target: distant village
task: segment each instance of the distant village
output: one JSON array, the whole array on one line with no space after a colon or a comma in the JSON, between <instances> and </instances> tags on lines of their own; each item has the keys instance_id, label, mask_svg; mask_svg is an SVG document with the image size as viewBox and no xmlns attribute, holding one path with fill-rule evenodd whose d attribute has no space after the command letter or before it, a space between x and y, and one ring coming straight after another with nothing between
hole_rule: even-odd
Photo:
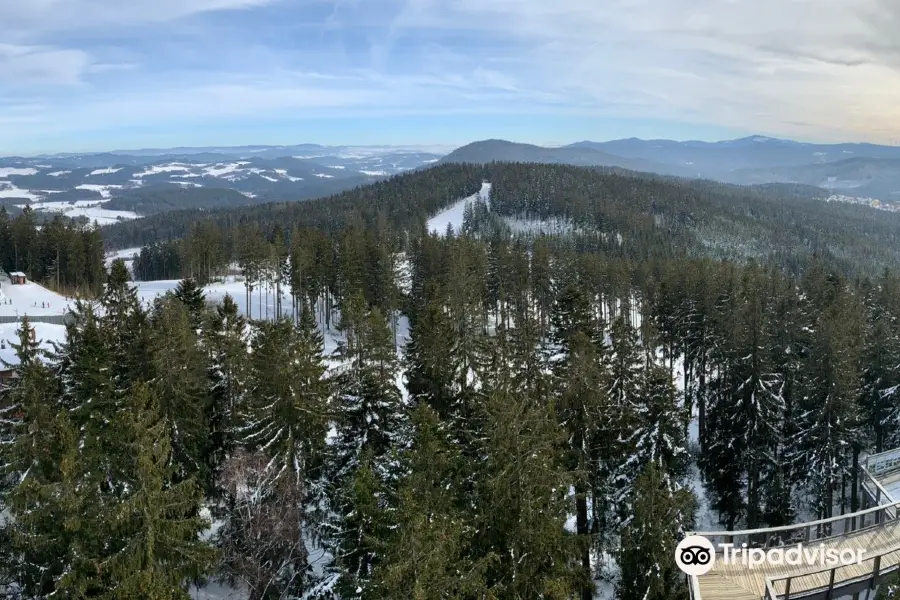
<instances>
[{"instance_id":1,"label":"distant village","mask_svg":"<svg viewBox=\"0 0 900 600\"><path fill-rule=\"evenodd\" d=\"M842 202L854 204L866 205L876 209L892 212L900 212L900 203L883 201L875 198L849 196L843 195L832 195L825 199L828 202Z\"/></svg>"}]
</instances>

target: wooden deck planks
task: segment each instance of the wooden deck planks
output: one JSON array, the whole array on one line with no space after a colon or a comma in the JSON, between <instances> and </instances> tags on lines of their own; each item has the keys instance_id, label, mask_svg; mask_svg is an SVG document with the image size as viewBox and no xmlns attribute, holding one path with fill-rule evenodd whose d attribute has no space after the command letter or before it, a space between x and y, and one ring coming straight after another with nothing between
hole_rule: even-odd
<instances>
[{"instance_id":1,"label":"wooden deck planks","mask_svg":"<svg viewBox=\"0 0 900 600\"><path fill-rule=\"evenodd\" d=\"M764 596L766 579L791 575L797 577L791 581L791 594L818 590L829 587L831 571L802 575L823 568L801 565L794 566L788 565L778 566L762 565L751 570L742 564L726 564L719 558L710 572L698 578L701 600L758 600ZM900 522L894 522L887 525L825 541L824 548L847 549L865 549L864 562L860 565L841 566L835 573L835 584L871 576L874 562L866 559L900 546ZM900 548L882 557L881 570L900 564ZM783 593L785 584L781 581L775 584L776 592ZM819 546L818 542L811 542L807 547Z\"/></svg>"}]
</instances>

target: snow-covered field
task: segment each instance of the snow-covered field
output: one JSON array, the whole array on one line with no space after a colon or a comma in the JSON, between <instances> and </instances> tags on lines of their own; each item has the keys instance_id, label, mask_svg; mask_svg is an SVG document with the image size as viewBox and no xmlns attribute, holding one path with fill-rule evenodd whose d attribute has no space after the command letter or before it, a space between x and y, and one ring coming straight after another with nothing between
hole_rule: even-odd
<instances>
[{"instance_id":1,"label":"snow-covered field","mask_svg":"<svg viewBox=\"0 0 900 600\"><path fill-rule=\"evenodd\" d=\"M0 323L0 369L4 369L8 366L19 364L12 343L18 343L18 336L17 331L19 327L19 323ZM53 350L53 343L61 343L65 341L65 326L38 322L31 323L35 331L35 337L41 348L48 351Z\"/></svg>"},{"instance_id":2,"label":"snow-covered field","mask_svg":"<svg viewBox=\"0 0 900 600\"><path fill-rule=\"evenodd\" d=\"M154 165L142 172L134 174L134 177L139 179L146 176L160 173L184 171L188 171L191 169L186 165L178 163L173 163L168 165ZM195 165L199 167L200 165Z\"/></svg>"},{"instance_id":3,"label":"snow-covered field","mask_svg":"<svg viewBox=\"0 0 900 600\"><path fill-rule=\"evenodd\" d=\"M441 235L445 234L448 224L452 225L454 232L460 231L462 227L465 206L481 198L488 202L490 198L491 183L485 182L479 192L456 202L449 207L438 213L428 220L428 231Z\"/></svg>"},{"instance_id":4,"label":"snow-covered field","mask_svg":"<svg viewBox=\"0 0 900 600\"><path fill-rule=\"evenodd\" d=\"M142 249L141 247L134 247L110 252L106 253L105 261L107 268L111 265L114 260L118 259L122 259L129 271L133 273L133 263L135 256L139 255Z\"/></svg>"},{"instance_id":5,"label":"snow-covered field","mask_svg":"<svg viewBox=\"0 0 900 600\"><path fill-rule=\"evenodd\" d=\"M64 315L68 309L69 302L66 298L35 283L29 281L20 285L12 285L8 280L4 279L0 283L0 316L58 316Z\"/></svg>"},{"instance_id":6,"label":"snow-covered field","mask_svg":"<svg viewBox=\"0 0 900 600\"><path fill-rule=\"evenodd\" d=\"M0 284L0 316L6 317L37 316L62 316L66 312L69 303L66 298L32 282L20 285L13 285L4 278ZM6 364L14 365L18 362L11 344L18 341L17 330L20 324L15 323L0 323L0 362L0 368L5 368ZM48 350L52 349L52 342L62 343L65 338L65 326L57 324L34 322L35 335L41 347Z\"/></svg>"},{"instance_id":7,"label":"snow-covered field","mask_svg":"<svg viewBox=\"0 0 900 600\"><path fill-rule=\"evenodd\" d=\"M121 189L123 185L117 185L82 184L75 186L78 189L93 191L100 193L103 198L111 198L111 189Z\"/></svg>"},{"instance_id":8,"label":"snow-covered field","mask_svg":"<svg viewBox=\"0 0 900 600\"><path fill-rule=\"evenodd\" d=\"M6 178L11 175L23 175L21 176L33 175L37 173L37 169L31 168L3 167L0 167L0 178Z\"/></svg>"},{"instance_id":9,"label":"snow-covered field","mask_svg":"<svg viewBox=\"0 0 900 600\"><path fill-rule=\"evenodd\" d=\"M0 198L24 198L30 200L37 201L41 200L41 197L27 190L21 189L11 183L3 181L0 181Z\"/></svg>"},{"instance_id":10,"label":"snow-covered field","mask_svg":"<svg viewBox=\"0 0 900 600\"><path fill-rule=\"evenodd\" d=\"M90 172L89 176L94 176L106 174L112 174L122 170L122 167L115 168L111 167L96 169Z\"/></svg>"},{"instance_id":11,"label":"snow-covered field","mask_svg":"<svg viewBox=\"0 0 900 600\"><path fill-rule=\"evenodd\" d=\"M100 200L82 200L71 202L49 201L37 201L29 204L35 211L59 213L72 218L85 217L91 222L95 222L102 226L112 224L122 220L129 220L139 218L138 214L132 211L106 209L101 206L107 199ZM101 193L109 194L108 190L104 189ZM106 188L111 186L95 186L101 188ZM16 206L23 209L25 204ZM84 189L86 186L77 186Z\"/></svg>"}]
</instances>

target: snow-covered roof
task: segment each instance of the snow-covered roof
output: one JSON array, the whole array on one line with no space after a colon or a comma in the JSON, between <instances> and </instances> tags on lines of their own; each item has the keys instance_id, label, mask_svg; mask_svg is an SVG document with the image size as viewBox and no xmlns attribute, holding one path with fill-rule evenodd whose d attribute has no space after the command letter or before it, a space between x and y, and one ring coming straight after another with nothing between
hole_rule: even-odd
<instances>
[{"instance_id":1,"label":"snow-covered roof","mask_svg":"<svg viewBox=\"0 0 900 600\"><path fill-rule=\"evenodd\" d=\"M22 272L18 271L14 271L16 272L11 272L9 275L12 277L16 277L14 276L21 277L26 277L26 274Z\"/></svg>"}]
</instances>

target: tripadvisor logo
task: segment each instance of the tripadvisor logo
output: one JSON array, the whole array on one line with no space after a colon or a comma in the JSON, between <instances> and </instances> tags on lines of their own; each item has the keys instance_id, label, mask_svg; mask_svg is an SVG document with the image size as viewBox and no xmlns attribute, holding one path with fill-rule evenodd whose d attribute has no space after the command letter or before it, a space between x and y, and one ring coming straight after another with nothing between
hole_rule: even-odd
<instances>
[{"instance_id":1,"label":"tripadvisor logo","mask_svg":"<svg viewBox=\"0 0 900 600\"><path fill-rule=\"evenodd\" d=\"M696 576L704 575L712 569L715 561L715 549L712 543L704 537L700 536L688 536L681 541L676 548L675 553L675 560L680 570L689 575Z\"/></svg>"},{"instance_id":2,"label":"tripadvisor logo","mask_svg":"<svg viewBox=\"0 0 900 600\"><path fill-rule=\"evenodd\" d=\"M703 575L711 571L717 559L727 565L741 565L748 569L752 569L763 566L783 566L834 567L863 564L865 550L859 549L830 547L820 543L814 546L806 546L801 543L783 548L748 548L746 543L738 547L731 543L719 544L719 557L713 544L703 536L687 536L676 547L675 556L676 564L686 574L696 576Z\"/></svg>"}]
</instances>

